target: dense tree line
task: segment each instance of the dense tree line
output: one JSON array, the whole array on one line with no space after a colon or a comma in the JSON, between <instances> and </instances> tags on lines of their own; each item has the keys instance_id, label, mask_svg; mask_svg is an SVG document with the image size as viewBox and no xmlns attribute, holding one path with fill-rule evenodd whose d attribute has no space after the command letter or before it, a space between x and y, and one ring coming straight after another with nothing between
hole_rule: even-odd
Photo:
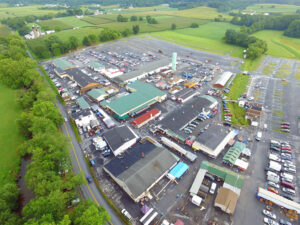
<instances>
[{"instance_id":1,"label":"dense tree line","mask_svg":"<svg viewBox=\"0 0 300 225\"><path fill-rule=\"evenodd\" d=\"M76 190L77 186L82 184L83 180L81 175L74 175L72 172L72 167L69 159L67 139L59 130L59 126L64 122L55 105L56 100L55 95L46 84L36 69L37 64L26 55L25 44L18 35L12 35L5 39L0 39L1 45L7 47L0 50L0 82L9 87L17 90L18 101L23 110L20 116L17 120L19 130L26 140L21 146L19 150L21 155L31 155L32 161L28 166L25 178L26 186L33 192L35 196L22 210L22 219L15 212L17 206L16 201L18 197L18 189L14 181L6 184L0 188L0 224L11 225L26 224L24 225L53 224L65 225L76 224L74 225L92 224L103 225L105 221L109 220L109 216L103 207L98 207L93 203L88 201L82 200L76 205L72 201L78 197ZM68 210L71 206L72 210Z\"/></svg>"},{"instance_id":2,"label":"dense tree line","mask_svg":"<svg viewBox=\"0 0 300 225\"><path fill-rule=\"evenodd\" d=\"M41 59L45 59L54 56L59 56L68 52L76 49L80 46L89 46L99 42L103 42L117 39L121 36L128 36L131 32L127 29L121 32L121 33L117 31L109 29L103 29L98 35L94 34L89 34L83 38L82 42L79 41L77 37L73 36L69 37L69 39L63 42L57 35L52 35L43 39L34 39L29 42L29 46L32 51L37 57Z\"/></svg>"},{"instance_id":3,"label":"dense tree line","mask_svg":"<svg viewBox=\"0 0 300 225\"><path fill-rule=\"evenodd\" d=\"M248 49L246 54L248 58L253 59L257 58L263 54L268 50L266 42L257 38L253 36L249 36L248 34L240 32L235 31L235 30L230 29L226 31L224 39L226 43L231 44L237 45Z\"/></svg>"},{"instance_id":4,"label":"dense tree line","mask_svg":"<svg viewBox=\"0 0 300 225\"><path fill-rule=\"evenodd\" d=\"M268 16L258 15L254 16L248 15L236 15L231 21L231 23L242 26L241 31L250 34L265 29L278 30L285 31L284 34L291 37L295 37L300 38L300 27L299 25L300 15L294 15L272 16Z\"/></svg>"}]
</instances>

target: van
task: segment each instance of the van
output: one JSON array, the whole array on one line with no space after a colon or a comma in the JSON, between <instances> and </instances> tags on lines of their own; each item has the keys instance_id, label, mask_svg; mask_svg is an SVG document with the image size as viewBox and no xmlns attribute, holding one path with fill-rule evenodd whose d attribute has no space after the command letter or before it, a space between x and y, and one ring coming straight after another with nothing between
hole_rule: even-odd
<instances>
[{"instance_id":1,"label":"van","mask_svg":"<svg viewBox=\"0 0 300 225\"><path fill-rule=\"evenodd\" d=\"M258 141L260 141L262 136L262 132L260 131L258 131L256 137L254 138Z\"/></svg>"},{"instance_id":2,"label":"van","mask_svg":"<svg viewBox=\"0 0 300 225\"><path fill-rule=\"evenodd\" d=\"M126 217L129 221L132 220L132 217L126 209L122 209L121 213Z\"/></svg>"},{"instance_id":3,"label":"van","mask_svg":"<svg viewBox=\"0 0 300 225\"><path fill-rule=\"evenodd\" d=\"M294 183L292 183L285 181L281 181L281 186L289 188L293 190L295 190L295 188L293 184Z\"/></svg>"},{"instance_id":4,"label":"van","mask_svg":"<svg viewBox=\"0 0 300 225\"><path fill-rule=\"evenodd\" d=\"M216 189L217 185L214 181L212 184L209 192L211 193L209 194L214 194Z\"/></svg>"},{"instance_id":5,"label":"van","mask_svg":"<svg viewBox=\"0 0 300 225\"><path fill-rule=\"evenodd\" d=\"M279 175L283 178L286 178L292 180L293 180L294 176L290 174L286 173L282 172L284 173L282 173Z\"/></svg>"}]
</instances>

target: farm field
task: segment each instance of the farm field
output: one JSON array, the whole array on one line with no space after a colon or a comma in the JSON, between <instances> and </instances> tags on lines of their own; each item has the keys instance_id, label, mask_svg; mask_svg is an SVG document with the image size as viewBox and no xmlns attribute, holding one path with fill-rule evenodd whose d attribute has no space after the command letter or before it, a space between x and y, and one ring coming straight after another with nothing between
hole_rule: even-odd
<instances>
[{"instance_id":1,"label":"farm field","mask_svg":"<svg viewBox=\"0 0 300 225\"><path fill-rule=\"evenodd\" d=\"M232 56L241 57L242 52L242 48L237 46L226 44L222 39L227 29L237 29L240 27L227 23L222 23L210 22L212 23L207 23L199 26L199 28L191 28L181 29L173 31L169 31L159 32L150 34L156 37L172 42L186 46L206 51L213 52L219 54L229 54Z\"/></svg>"},{"instance_id":2,"label":"farm field","mask_svg":"<svg viewBox=\"0 0 300 225\"><path fill-rule=\"evenodd\" d=\"M292 38L291 38L284 36L282 31L264 30L258 32L252 35L267 42L268 48L267 55L278 57L288 58L300 60L300 39Z\"/></svg>"},{"instance_id":3,"label":"farm field","mask_svg":"<svg viewBox=\"0 0 300 225\"><path fill-rule=\"evenodd\" d=\"M20 114L21 110L18 106L14 90L8 88L0 84L0 114L1 118L0 129L0 147L1 145L0 152L0 185L7 181L13 173L15 168L19 164L18 153L17 149L19 144L23 141L23 137L20 136L16 124L16 120Z\"/></svg>"},{"instance_id":4,"label":"farm field","mask_svg":"<svg viewBox=\"0 0 300 225\"><path fill-rule=\"evenodd\" d=\"M83 20L77 18L73 16L71 18L71 16L69 17L65 17L49 20L40 21L39 24L42 28L43 30L54 29L56 26L61 28L62 30L71 29L75 27L83 27L88 26L92 26L94 25ZM44 28L48 27L47 28L47 29Z\"/></svg>"},{"instance_id":5,"label":"farm field","mask_svg":"<svg viewBox=\"0 0 300 225\"><path fill-rule=\"evenodd\" d=\"M65 11L63 10L44 10L38 9L43 6L41 5L34 5L30 6L14 7L10 7L0 8L0 19L4 19L10 17L22 16L33 15L39 16L44 15L51 13L56 13L60 11Z\"/></svg>"},{"instance_id":6,"label":"farm field","mask_svg":"<svg viewBox=\"0 0 300 225\"><path fill-rule=\"evenodd\" d=\"M57 19L53 20L48 20L40 21L38 24L41 26L42 30L52 30L56 28L54 27L58 27L62 30L70 29L73 27L71 26L66 24Z\"/></svg>"},{"instance_id":7,"label":"farm field","mask_svg":"<svg viewBox=\"0 0 300 225\"><path fill-rule=\"evenodd\" d=\"M117 15L98 15L96 16L86 16L81 19L82 21L95 25L104 24L106 23L117 22Z\"/></svg>"},{"instance_id":8,"label":"farm field","mask_svg":"<svg viewBox=\"0 0 300 225\"><path fill-rule=\"evenodd\" d=\"M293 5L275 4L255 4L257 5L248 6L245 11L251 11L249 10L255 11L261 13L267 12L268 13L284 13L288 14L290 13L294 13L298 10L296 9L300 9L300 6Z\"/></svg>"},{"instance_id":9,"label":"farm field","mask_svg":"<svg viewBox=\"0 0 300 225\"><path fill-rule=\"evenodd\" d=\"M76 27L82 27L89 26L93 25L81 19L75 18L77 17L71 16L73 17L65 17L57 19L58 20L63 23L67 25L73 27L71 28Z\"/></svg>"},{"instance_id":10,"label":"farm field","mask_svg":"<svg viewBox=\"0 0 300 225\"><path fill-rule=\"evenodd\" d=\"M5 37L9 35L10 33L10 32L9 28L5 25L0 25L0 37Z\"/></svg>"},{"instance_id":11,"label":"farm field","mask_svg":"<svg viewBox=\"0 0 300 225\"><path fill-rule=\"evenodd\" d=\"M121 31L127 29L131 30L133 25L139 24L140 28L140 33L153 32L159 31L170 30L171 28L172 23L176 24L177 28L185 28L190 27L191 23L203 24L209 21L199 19L189 18L180 17L168 16L154 16L153 18L157 19L158 23L159 24L149 24L145 21L126 22L126 23L115 22L111 23L100 24L99 27L106 28L110 28Z\"/></svg>"}]
</instances>

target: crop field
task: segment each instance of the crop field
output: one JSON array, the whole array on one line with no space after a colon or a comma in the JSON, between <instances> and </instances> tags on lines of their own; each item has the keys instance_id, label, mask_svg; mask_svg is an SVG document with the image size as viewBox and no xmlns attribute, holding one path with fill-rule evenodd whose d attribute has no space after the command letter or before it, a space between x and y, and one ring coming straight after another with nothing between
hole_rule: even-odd
<instances>
[{"instance_id":1,"label":"crop field","mask_svg":"<svg viewBox=\"0 0 300 225\"><path fill-rule=\"evenodd\" d=\"M151 34L152 35L159 38L182 45L189 47L220 54L229 54L232 56L241 57L243 48L237 46L226 44L222 39L227 29L237 29L240 27L227 23L222 23L210 22L212 23L207 23L199 26L199 28L191 28L181 29L173 31L169 31L159 32Z\"/></svg>"},{"instance_id":2,"label":"crop field","mask_svg":"<svg viewBox=\"0 0 300 225\"><path fill-rule=\"evenodd\" d=\"M16 99L15 93L13 90L6 87L0 84L0 114L1 118L0 129L0 147L1 145L0 152L0 186L9 179L11 179L10 175L14 175L15 167L18 166L19 162L17 155L18 155L18 145L24 140L19 134L16 123L16 120L20 114L21 110L18 106Z\"/></svg>"},{"instance_id":3,"label":"crop field","mask_svg":"<svg viewBox=\"0 0 300 225\"><path fill-rule=\"evenodd\" d=\"M300 39L285 37L287 36L283 36L283 32L279 31L265 30L258 32L254 34L253 35L267 42L268 48L267 55L270 55L276 57L281 57L295 59L300 60Z\"/></svg>"},{"instance_id":4,"label":"crop field","mask_svg":"<svg viewBox=\"0 0 300 225\"><path fill-rule=\"evenodd\" d=\"M10 7L0 8L0 19L4 19L10 17L22 16L33 15L39 16L44 15L51 13L56 13L60 11L66 11L64 10L44 10L38 9L43 6L41 5L34 5L30 6L14 7Z\"/></svg>"},{"instance_id":5,"label":"crop field","mask_svg":"<svg viewBox=\"0 0 300 225\"><path fill-rule=\"evenodd\" d=\"M125 22L127 23L117 22L102 24L100 24L99 27L106 28L110 28L121 31L126 29L127 27L130 31L131 30L133 25L139 25L140 27L140 33L153 32L159 31L170 30L171 28L172 23L176 24L177 29L178 28L185 28L190 27L191 23L203 24L207 22L206 20L203 20L191 18L178 17L170 16L157 16L153 17L156 18L159 24L149 24L145 21Z\"/></svg>"},{"instance_id":6,"label":"crop field","mask_svg":"<svg viewBox=\"0 0 300 225\"><path fill-rule=\"evenodd\" d=\"M0 25L0 37L5 37L9 35L10 33L10 32L9 28L5 25Z\"/></svg>"},{"instance_id":7,"label":"crop field","mask_svg":"<svg viewBox=\"0 0 300 225\"><path fill-rule=\"evenodd\" d=\"M52 19L54 20L48 20L40 21L39 24L39 26L40 24L43 30L49 30L47 29L51 30L56 28L54 27L58 27L62 30L72 29L72 26L69 25L64 23L61 21L57 19Z\"/></svg>"},{"instance_id":8,"label":"crop field","mask_svg":"<svg viewBox=\"0 0 300 225\"><path fill-rule=\"evenodd\" d=\"M300 6L293 5L275 4L258 4L250 6L244 11L251 11L249 10L255 11L261 13L267 12L268 13L294 13L298 10L296 9L300 9Z\"/></svg>"},{"instance_id":9,"label":"crop field","mask_svg":"<svg viewBox=\"0 0 300 225\"><path fill-rule=\"evenodd\" d=\"M91 24L96 25L108 23L117 22L117 15L98 15L96 16L86 16L81 19L81 20Z\"/></svg>"},{"instance_id":10,"label":"crop field","mask_svg":"<svg viewBox=\"0 0 300 225\"><path fill-rule=\"evenodd\" d=\"M92 24L85 21L81 19L79 19L73 16L74 17L67 17L59 18L58 20L63 23L67 25L73 27L71 28L76 27L80 27L91 26Z\"/></svg>"}]
</instances>

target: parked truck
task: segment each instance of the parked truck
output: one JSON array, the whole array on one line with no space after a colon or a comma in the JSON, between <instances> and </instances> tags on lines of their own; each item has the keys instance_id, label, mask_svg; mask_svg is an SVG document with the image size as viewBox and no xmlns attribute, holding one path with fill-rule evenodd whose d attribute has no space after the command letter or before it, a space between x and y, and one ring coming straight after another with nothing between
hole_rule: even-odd
<instances>
[{"instance_id":1,"label":"parked truck","mask_svg":"<svg viewBox=\"0 0 300 225\"><path fill-rule=\"evenodd\" d=\"M280 170L281 172L282 167L280 163L276 162L271 160L269 163L269 168L273 169L279 172Z\"/></svg>"}]
</instances>

